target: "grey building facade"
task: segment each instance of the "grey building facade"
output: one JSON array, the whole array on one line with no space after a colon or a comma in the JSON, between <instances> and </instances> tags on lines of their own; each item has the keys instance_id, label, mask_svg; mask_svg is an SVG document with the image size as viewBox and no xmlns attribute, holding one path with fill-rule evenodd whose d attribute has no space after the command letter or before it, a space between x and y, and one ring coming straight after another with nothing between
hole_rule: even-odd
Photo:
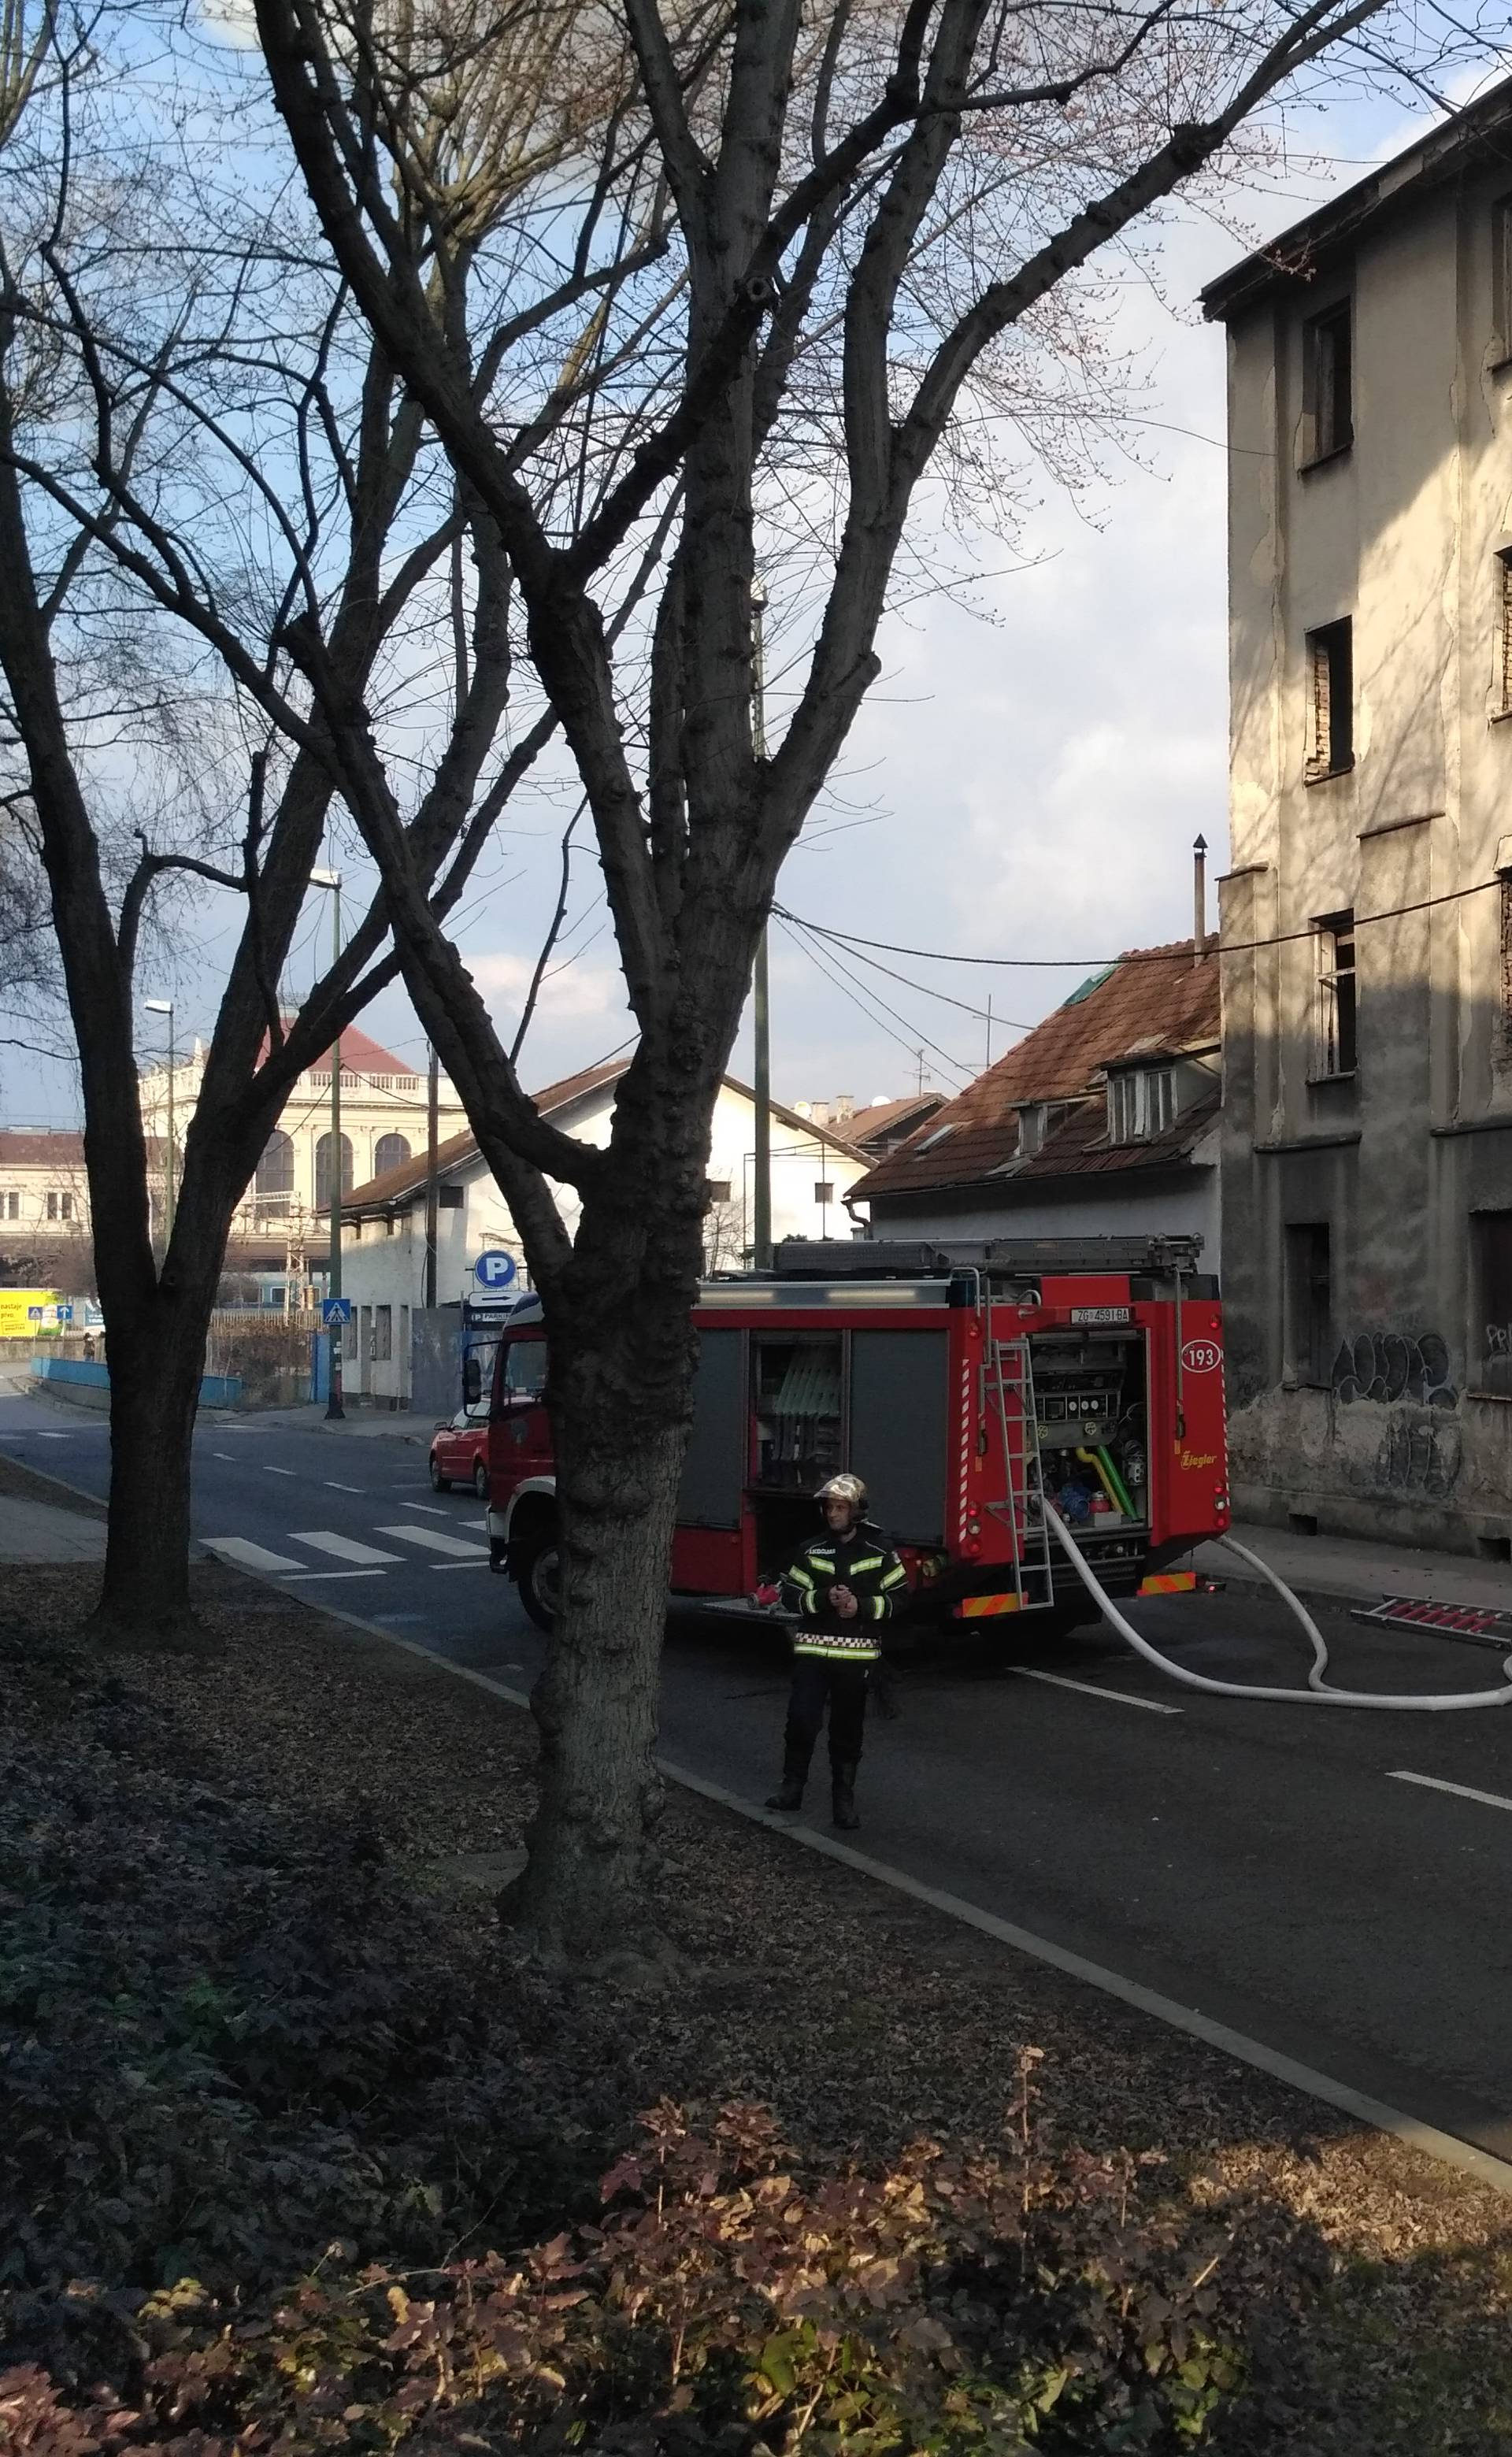
<instances>
[{"instance_id":1,"label":"grey building facade","mask_svg":"<svg viewBox=\"0 0 1512 2457\"><path fill-rule=\"evenodd\" d=\"M1505 85L1225 277L1204 298L1229 333L1232 872L1222 883L1224 1282L1235 1516L1432 1543L1498 1559L1512 1550L1512 112Z\"/></svg>"}]
</instances>

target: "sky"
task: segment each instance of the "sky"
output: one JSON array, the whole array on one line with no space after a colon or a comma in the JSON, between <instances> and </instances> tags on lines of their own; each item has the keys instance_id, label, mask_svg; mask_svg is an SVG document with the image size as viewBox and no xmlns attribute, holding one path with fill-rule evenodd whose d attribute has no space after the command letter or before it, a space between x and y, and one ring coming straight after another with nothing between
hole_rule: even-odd
<instances>
[{"instance_id":1,"label":"sky","mask_svg":"<svg viewBox=\"0 0 1512 2457\"><path fill-rule=\"evenodd\" d=\"M808 942L778 921L770 934L773 1089L779 1098L874 1101L928 1084L953 1091L1115 953L1191 934L1192 838L1207 837L1210 883L1226 866L1225 337L1199 318L1197 291L1237 258L1420 134L1426 115L1355 100L1293 124L1305 162L1239 202L1244 238L1190 210L1179 213L1161 242L1159 291L1134 272L1122 289L1116 338L1140 355L1145 382L1128 452L1109 450L1107 478L1074 503L1044 472L1035 477L1015 570L1000 539L984 544L969 606L938 595L890 619L879 643L884 670L851 734L832 794L785 867L777 900L797 916L867 938L959 955L1066 960L1064 969L994 970L882 954L901 981L862 967L858 988L819 967ZM568 786L548 780L519 799L473 885L456 937L501 1028L512 1026L555 896ZM521 1064L526 1084L537 1087L623 1046L632 1032L590 850L577 859L563 966L548 983ZM193 915L141 995L174 995L180 1050L214 1016L216 969L239 916L215 898ZM72 1066L0 1052L0 1114L6 1123L76 1124L79 1093ZM368 1009L362 1028L418 1070L425 1038L398 988ZM327 900L313 897L287 976L297 988L330 944ZM142 1016L142 1063L161 1052L163 1019ZM749 1014L731 1065L750 1080ZM780 720L780 681L774 680L769 731Z\"/></svg>"}]
</instances>

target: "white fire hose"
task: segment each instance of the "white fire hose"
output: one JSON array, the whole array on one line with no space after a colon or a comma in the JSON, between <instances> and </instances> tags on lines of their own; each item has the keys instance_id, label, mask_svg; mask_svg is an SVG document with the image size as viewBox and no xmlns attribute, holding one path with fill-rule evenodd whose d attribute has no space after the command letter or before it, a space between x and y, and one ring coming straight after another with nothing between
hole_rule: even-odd
<instances>
[{"instance_id":1,"label":"white fire hose","mask_svg":"<svg viewBox=\"0 0 1512 2457\"><path fill-rule=\"evenodd\" d=\"M1387 1710L1453 1711L1512 1703L1512 1653L1503 1661L1503 1683L1500 1687L1438 1695L1402 1695L1369 1693L1332 1687L1325 1680L1330 1653L1321 1633L1301 1601L1259 1557L1232 1536L1215 1538L1260 1574L1274 1588L1309 1637L1315 1659L1304 1688L1260 1685L1219 1681L1192 1671L1158 1652L1130 1623L1099 1583L1054 1504L1041 1499L1046 1518L1079 1578L1113 1627L1132 1649L1162 1672L1184 1685L1212 1694L1281 1703L1319 1703Z\"/></svg>"}]
</instances>

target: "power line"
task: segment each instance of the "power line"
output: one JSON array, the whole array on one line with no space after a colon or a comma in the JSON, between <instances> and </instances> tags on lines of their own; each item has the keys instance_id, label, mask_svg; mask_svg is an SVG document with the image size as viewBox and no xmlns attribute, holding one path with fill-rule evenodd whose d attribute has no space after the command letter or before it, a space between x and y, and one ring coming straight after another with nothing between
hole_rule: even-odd
<instances>
[{"instance_id":1,"label":"power line","mask_svg":"<svg viewBox=\"0 0 1512 2457\"><path fill-rule=\"evenodd\" d=\"M1178 942L1174 949L1125 952L1117 955L1072 959L1005 958L929 949L863 938L812 922L775 903L771 910L783 920L847 946L902 955L915 960L954 962L997 968L1093 970L1129 963L1172 963L1190 956L1191 941ZM1391 919L1402 918L1455 902L1507 883L1500 875L1490 879L1396 908L1353 917L1356 930ZM1316 939L1316 928L1310 926L1266 938L1220 944L1214 938L1206 952L1222 957Z\"/></svg>"},{"instance_id":2,"label":"power line","mask_svg":"<svg viewBox=\"0 0 1512 2457\"><path fill-rule=\"evenodd\" d=\"M1009 1030L1027 1032L1037 1027L999 1015L990 1009L978 1006L901 974L870 958L860 958L870 969L916 992L948 1004L979 1021ZM781 918L791 922L797 919L784 913ZM814 928L818 926L798 922L800 928Z\"/></svg>"},{"instance_id":3,"label":"power line","mask_svg":"<svg viewBox=\"0 0 1512 2457\"><path fill-rule=\"evenodd\" d=\"M838 959L827 960L809 940L789 929L786 934L824 977L865 1014L868 1021L915 1059L922 1048L929 1050L953 1073L969 1083L973 1072L922 1035L908 1041L883 1022L878 1008L903 1025L904 1032L913 1029L903 1018L840 972L831 970L831 961L838 963Z\"/></svg>"}]
</instances>

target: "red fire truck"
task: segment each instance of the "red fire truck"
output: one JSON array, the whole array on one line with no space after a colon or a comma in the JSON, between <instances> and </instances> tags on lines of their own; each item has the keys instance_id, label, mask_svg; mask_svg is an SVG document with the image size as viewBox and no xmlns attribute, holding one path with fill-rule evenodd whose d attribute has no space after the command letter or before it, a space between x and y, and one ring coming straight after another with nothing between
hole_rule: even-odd
<instances>
[{"instance_id":1,"label":"red fire truck","mask_svg":"<svg viewBox=\"0 0 1512 2457\"><path fill-rule=\"evenodd\" d=\"M867 1479L874 1514L909 1566L912 1621L936 1626L1026 1612L1067 1629L1094 1611L1046 1525L1039 1497L1052 1500L1106 1590L1118 1597L1191 1588L1193 1574L1167 1566L1229 1525L1222 1329L1216 1279L1196 1270L1201 1240L1172 1236L919 1245L880 1241L784 1244L775 1272L706 1281L694 1314L700 1358L673 1556L673 1591L687 1598L756 1601L816 1530L815 1488L834 1471L852 1466ZM504 1329L495 1359L488 1449L490 1551L539 1624L549 1627L558 1582L555 1481L546 1394L546 1341L538 1301L524 1299Z\"/></svg>"}]
</instances>

